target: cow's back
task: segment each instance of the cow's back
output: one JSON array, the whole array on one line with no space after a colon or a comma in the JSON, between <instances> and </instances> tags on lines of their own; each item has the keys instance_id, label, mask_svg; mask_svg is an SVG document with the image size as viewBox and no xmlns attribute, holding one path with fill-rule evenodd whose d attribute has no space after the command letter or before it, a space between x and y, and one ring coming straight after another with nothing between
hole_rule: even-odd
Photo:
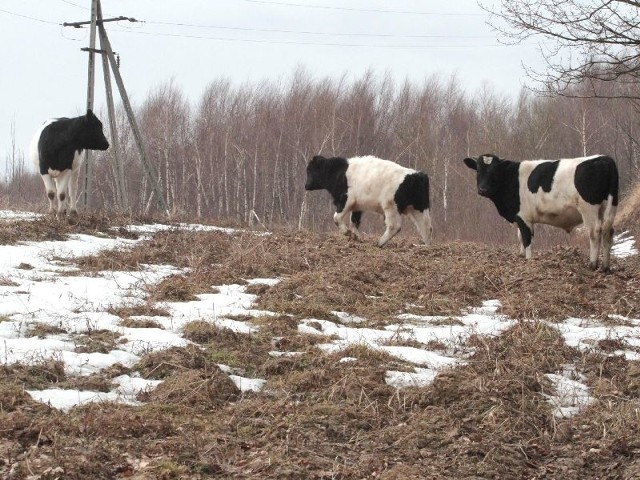
<instances>
[{"instance_id":1,"label":"cow's back","mask_svg":"<svg viewBox=\"0 0 640 480\"><path fill-rule=\"evenodd\" d=\"M37 170L40 171L40 140L42 136L43 131L51 124L58 119L54 118L44 122L40 127L35 133L31 140L30 144L29 149L30 156L33 163Z\"/></svg>"},{"instance_id":2,"label":"cow's back","mask_svg":"<svg viewBox=\"0 0 640 480\"><path fill-rule=\"evenodd\" d=\"M609 199L610 195L612 198L612 205L617 207L618 201L618 195L619 181L617 167L615 162L611 157L600 155L585 160L576 167L574 183L576 188L582 199L590 204L595 205L601 204Z\"/></svg>"},{"instance_id":3,"label":"cow's back","mask_svg":"<svg viewBox=\"0 0 640 480\"><path fill-rule=\"evenodd\" d=\"M78 119L65 117L51 119L43 124L39 131L35 134L30 147L32 158L41 175L50 174L54 176L65 170L76 170L82 163L82 148L75 139L75 134L78 129L79 123Z\"/></svg>"},{"instance_id":4,"label":"cow's back","mask_svg":"<svg viewBox=\"0 0 640 480\"><path fill-rule=\"evenodd\" d=\"M594 156L555 160L546 160L524 161L520 163L519 171L520 209L520 217L535 223L545 223L569 230L583 221L579 211L581 202L587 202L591 204L599 204L607 199L608 186L601 188L596 186L602 183L609 183L608 177L598 179L598 172L592 168L593 163L599 164L599 159L608 157L598 155ZM591 194L585 197L584 192ZM596 195L598 199L594 201Z\"/></svg>"},{"instance_id":5,"label":"cow's back","mask_svg":"<svg viewBox=\"0 0 640 480\"><path fill-rule=\"evenodd\" d=\"M408 174L415 173L415 170L404 167L394 162L370 156L356 157L348 159L349 166L346 173L349 197L357 199L358 207L365 209L376 209L381 199L393 199L398 186Z\"/></svg>"}]
</instances>

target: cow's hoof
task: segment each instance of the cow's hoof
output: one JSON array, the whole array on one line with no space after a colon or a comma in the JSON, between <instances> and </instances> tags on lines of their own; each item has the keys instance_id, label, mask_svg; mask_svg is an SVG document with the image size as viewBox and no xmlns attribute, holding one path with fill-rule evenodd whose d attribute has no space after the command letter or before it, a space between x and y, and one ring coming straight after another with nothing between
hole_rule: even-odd
<instances>
[{"instance_id":1,"label":"cow's hoof","mask_svg":"<svg viewBox=\"0 0 640 480\"><path fill-rule=\"evenodd\" d=\"M597 268L597 262L589 262L588 264L588 268L591 270L595 271Z\"/></svg>"},{"instance_id":2,"label":"cow's hoof","mask_svg":"<svg viewBox=\"0 0 640 480\"><path fill-rule=\"evenodd\" d=\"M69 216L72 217L77 217L78 215L78 213L76 209L73 209L69 210Z\"/></svg>"},{"instance_id":3,"label":"cow's hoof","mask_svg":"<svg viewBox=\"0 0 640 480\"><path fill-rule=\"evenodd\" d=\"M610 267L608 265L607 267L601 266L600 272L607 274L612 273L612 271Z\"/></svg>"}]
</instances>

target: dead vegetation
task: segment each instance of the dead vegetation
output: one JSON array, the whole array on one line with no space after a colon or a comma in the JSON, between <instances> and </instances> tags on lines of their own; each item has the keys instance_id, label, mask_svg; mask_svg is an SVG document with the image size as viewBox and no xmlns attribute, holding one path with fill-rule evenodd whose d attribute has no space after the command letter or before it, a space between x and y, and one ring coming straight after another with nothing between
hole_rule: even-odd
<instances>
[{"instance_id":1,"label":"dead vegetation","mask_svg":"<svg viewBox=\"0 0 640 480\"><path fill-rule=\"evenodd\" d=\"M536 252L534 261L524 261L511 250L464 242L442 243L426 249L399 238L382 251L368 241L358 244L332 234L282 231L269 235L166 231L131 249L79 260L82 270L135 269L146 263L167 263L187 270L149 290L150 299L181 301L225 283L242 283L255 277L282 278L276 286L251 285L259 306L277 314L250 319L258 332L243 335L202 320L186 324L183 334L192 344L147 354L131 370L118 366L84 378L66 375L61 362L47 361L28 366L0 366L0 478L138 479L269 478L417 479L426 478L634 478L640 474L640 445L636 433L640 425L640 364L615 355L617 340L598 343L587 354L567 346L556 330L539 319L561 320L571 315L620 324L608 314L640 317L639 262L635 257L614 263L614 272L608 275L586 269L586 249L562 247ZM303 317L338 321L331 311L343 311L367 318L366 327L398 323L397 314L444 315L443 325L456 325L460 310L494 297L504 304L500 312L520 320L500 337L472 336L460 347L472 352L465 364L441 373L429 387L397 390L384 382L387 370L410 371L414 366L360 345L337 353L326 353L317 347L330 339L300 333L297 328ZM112 379L124 373L164 381L155 390L140 394L141 406L94 404L60 412L33 401L24 390L46 388L76 388L95 391L110 391ZM597 401L573 419L558 419L544 396L554 391L544 374L561 372L566 364L574 364L585 375ZM144 318L169 313L151 301L146 304L111 308L110 313L121 316L123 326L147 328ZM116 347L117 337L98 330L87 335L78 347L96 353ZM268 380L261 393L240 392L220 365L238 375Z\"/></svg>"},{"instance_id":2,"label":"dead vegetation","mask_svg":"<svg viewBox=\"0 0 640 480\"><path fill-rule=\"evenodd\" d=\"M28 241L56 241L65 240L71 234L84 233L82 234L109 236L113 237L117 235L124 238L138 238L138 235L128 232L124 226L149 220L151 217L122 215L119 216L96 212L68 218L61 220L52 215L43 215L32 220L4 220L0 229L0 245L8 245Z\"/></svg>"}]
</instances>

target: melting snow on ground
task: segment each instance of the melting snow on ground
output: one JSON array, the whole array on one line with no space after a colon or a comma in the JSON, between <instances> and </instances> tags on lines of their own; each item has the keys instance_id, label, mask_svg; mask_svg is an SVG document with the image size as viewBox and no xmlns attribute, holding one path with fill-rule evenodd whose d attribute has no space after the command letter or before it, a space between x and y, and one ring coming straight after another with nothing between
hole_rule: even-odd
<instances>
[{"instance_id":1,"label":"melting snow on ground","mask_svg":"<svg viewBox=\"0 0 640 480\"><path fill-rule=\"evenodd\" d=\"M131 247L159 231L178 229L189 231L218 231L231 234L238 230L191 224L176 225L135 225L126 228L141 235L138 240L72 234L66 241L28 242L18 245L0 246L0 265L4 272L0 289L0 362L4 364L33 364L52 358L62 361L68 375L90 375L118 363L128 367L135 365L143 354L189 343L181 334L186 323L199 319L244 334L253 334L259 328L250 322L234 320L239 316L259 317L275 313L253 308L258 296L246 292L246 286L237 284L216 286L213 293L202 294L194 301L161 303L161 307L169 312L168 316L138 317L153 319L161 328L133 328L121 326L121 318L108 312L109 308L139 304L145 302L145 286L160 282L164 277L184 271L168 265L147 265L137 272L104 271L92 276L73 276L77 269L67 261L77 257ZM441 370L463 364L473 351L460 347L470 335L499 335L515 322L498 313L499 301L491 300L452 317L398 314L393 324L380 329L366 327L367 319L342 311L331 311L334 321L307 318L299 323L298 330L302 333L325 336L332 339L319 347L328 352L342 351L352 345L363 345L386 353L410 365L406 371L387 370L385 377L387 383L397 388L429 385ZM622 339L619 354L635 360L640 359L635 347L640 347L640 320L620 318L621 326L612 327L581 319L569 319L553 326L559 329L568 344L584 350L591 348L601 340ZM138 392L155 388L161 382L123 374L113 380L113 389L109 392L52 389L27 391L33 398L65 411L83 402L114 401L136 405ZM573 367L567 366L563 371L546 375L556 392L545 396L555 407L557 416L571 416L591 401L588 387ZM108 330L118 334L117 348L108 353L79 353L77 336L97 330ZM240 377L229 366L219 365L241 391L260 391L267 380ZM621 258L637 253L633 238L624 232L616 237L613 254ZM0 211L0 219L34 219L36 214ZM29 332L37 325L56 327L61 333L37 336ZM276 285L281 279L258 278L246 280L247 284ZM295 356L305 353L272 351L271 356ZM357 358L344 356L342 362L358 362Z\"/></svg>"},{"instance_id":2,"label":"melting snow on ground","mask_svg":"<svg viewBox=\"0 0 640 480\"><path fill-rule=\"evenodd\" d=\"M638 251L635 245L635 241L633 236L628 232L626 231L614 236L614 240L612 250L612 255L619 258L625 258L629 256L638 254Z\"/></svg>"},{"instance_id":3,"label":"melting snow on ground","mask_svg":"<svg viewBox=\"0 0 640 480\"><path fill-rule=\"evenodd\" d=\"M567 418L577 414L583 408L592 403L593 399L589 392L589 388L583 382L587 379L577 372L574 366L570 365L566 365L561 373L549 374L544 375L551 381L556 394L543 394L555 408L554 413L556 417Z\"/></svg>"},{"instance_id":4,"label":"melting snow on ground","mask_svg":"<svg viewBox=\"0 0 640 480\"><path fill-rule=\"evenodd\" d=\"M25 242L19 245L0 246L0 267L4 272L0 289L0 361L4 364L34 364L50 359L61 360L68 375L89 375L119 363L126 367L134 366L143 354L175 346L186 346L189 342L180 334L184 325L191 320L204 320L239 332L250 333L256 330L250 324L229 319L224 316L246 315L257 316L271 313L252 309L256 296L245 292L246 287L241 285L224 285L217 288L218 293L200 295L198 301L162 304L171 314L167 317L152 317L163 328L132 328L122 326L120 317L107 312L112 307L144 303L146 286L157 283L166 277L182 271L171 266L148 265L135 272L104 271L94 276L71 276L78 269L68 264L71 259L104 251L132 247L146 237L136 240L77 234L64 241ZM107 400L135 404L135 395L141 391L155 388L157 381L127 376L113 379L114 389L108 393L102 392L53 389L28 391L32 397L63 410L82 403ZM118 334L118 348L106 353L77 353L78 335L107 329ZM171 228L234 233L234 230L185 224L180 226L151 225L131 226L130 231L147 234ZM248 379L233 374L232 379L241 390L258 391L265 381L261 379ZM37 336L29 332L37 326L53 327L63 333ZM273 286L279 279L252 279L248 284L265 283ZM35 218L28 215L10 215L5 212L0 219Z\"/></svg>"},{"instance_id":5,"label":"melting snow on ground","mask_svg":"<svg viewBox=\"0 0 640 480\"><path fill-rule=\"evenodd\" d=\"M410 386L423 386L429 384L441 369L461 364L470 351L457 351L457 346L463 343L471 334L488 335L497 335L512 325L514 321L496 313L501 304L496 300L484 301L482 307L471 309L457 317L423 316L408 314L401 314L396 317L401 323L389 325L382 329L353 327L325 320L313 319L302 320L298 330L302 333L321 335L337 338L333 342L319 345L325 351L341 351L352 345L363 345L376 350L382 351L405 362L415 365L411 371L387 371L385 378L387 383L398 388ZM365 322L360 317L356 323L351 316L336 315L343 312L331 312L348 324ZM432 342L443 346L447 353L431 351L425 347ZM426 346L422 348L395 345L409 340Z\"/></svg>"},{"instance_id":6,"label":"melting snow on ground","mask_svg":"<svg viewBox=\"0 0 640 480\"><path fill-rule=\"evenodd\" d=\"M610 354L618 356L622 355L628 360L640 360L640 320L627 318L617 315L610 315L609 318L614 321L616 325L606 325L594 320L589 320L574 318L570 318L559 324L553 324L560 332L569 346L576 347L582 351L589 351L597 347L598 343L604 341L614 342L621 347Z\"/></svg>"}]
</instances>

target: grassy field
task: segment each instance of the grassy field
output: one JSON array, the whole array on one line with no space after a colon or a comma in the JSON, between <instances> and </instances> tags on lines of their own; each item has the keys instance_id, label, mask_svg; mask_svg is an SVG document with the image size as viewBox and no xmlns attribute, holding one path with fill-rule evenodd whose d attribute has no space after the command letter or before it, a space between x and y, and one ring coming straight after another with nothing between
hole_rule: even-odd
<instances>
[{"instance_id":1,"label":"grassy field","mask_svg":"<svg viewBox=\"0 0 640 480\"><path fill-rule=\"evenodd\" d=\"M132 365L115 364L90 374L73 375L58 356L0 365L0 477L10 479L88 479L313 478L317 479L524 478L640 478L640 342L634 330L640 323L640 262L638 255L614 261L611 275L587 269L587 247L553 247L524 262L515 250L462 242L437 243L429 248L413 245L410 239L396 238L384 249L375 248L373 236L357 243L333 233L281 230L274 232L166 230L142 237L126 225L149 220L87 216L73 223L45 219L1 223L0 244L9 245L64 239L75 233L132 240L131 246L59 261L70 268L55 278L97 278L108 272L145 272L149 265L172 266L173 273L143 285L139 302L112 302L105 314L117 317L121 329L163 330L180 305L219 292L224 285L236 284L255 297L253 308L270 314L225 315L227 320L252 327L247 333L205 319L191 319L175 330L188 342L181 346L137 352L139 359ZM493 336L470 329L453 341L426 340L418 335L392 334L372 345L365 342L344 343L327 325L361 331L398 332L399 318L429 318L432 325L453 329L464 325L467 310L493 298L501 303L496 318L509 319L508 327ZM106 401L87 403L63 411L36 400L27 391L47 389L110 392L115 378L125 374L155 382L156 387L139 391L135 405ZM78 334L35 317L23 329L25 339L73 335L77 353L108 353L123 346L120 331L96 329ZM456 358L454 366L439 368L433 382L399 388L388 381L388 372L414 372L416 363L394 354L396 347ZM569 371L588 388L591 401L574 415L560 416L551 400L559 390L549 375ZM574 346L565 335L571 318L606 331L606 335ZM20 279L7 273L2 278L4 299L24 288ZM231 376L266 380L260 390L242 390ZM0 318L0 328L15 319L9 311ZM255 279L279 279L278 283L248 282ZM338 312L356 316L355 325Z\"/></svg>"}]
</instances>

